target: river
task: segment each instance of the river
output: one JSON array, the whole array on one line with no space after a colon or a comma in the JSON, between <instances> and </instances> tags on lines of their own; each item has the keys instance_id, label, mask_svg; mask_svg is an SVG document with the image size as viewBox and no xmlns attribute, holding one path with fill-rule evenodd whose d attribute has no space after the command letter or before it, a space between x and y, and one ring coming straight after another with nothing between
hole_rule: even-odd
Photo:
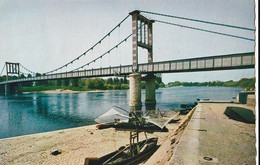
<instances>
[{"instance_id":1,"label":"river","mask_svg":"<svg viewBox=\"0 0 260 165\"><path fill-rule=\"evenodd\" d=\"M123 90L121 91L88 92L68 94L34 94L14 95L6 96L0 95L0 139L5 138L56 130L84 126L94 124L94 119L109 110L112 106L116 105L128 110L129 90ZM237 96L240 91L245 90L241 88L223 87L174 87L170 88L162 88L156 90L156 94L157 108L162 109L180 108L180 104L195 103L199 97L201 99L205 98L215 100L235 100L233 98ZM145 96L145 92L143 89L142 94L142 100L144 105Z\"/></svg>"}]
</instances>

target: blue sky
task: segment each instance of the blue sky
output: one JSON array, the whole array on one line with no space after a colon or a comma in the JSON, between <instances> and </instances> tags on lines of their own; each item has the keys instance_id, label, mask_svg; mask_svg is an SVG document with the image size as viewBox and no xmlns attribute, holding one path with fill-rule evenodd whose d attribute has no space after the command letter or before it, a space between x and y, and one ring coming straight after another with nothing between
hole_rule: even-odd
<instances>
[{"instance_id":1,"label":"blue sky","mask_svg":"<svg viewBox=\"0 0 260 165\"><path fill-rule=\"evenodd\" d=\"M134 1L113 0L81 1L27 1L23 0L17 1L8 1L0 0L0 70L6 61L13 62L18 62L32 71L42 73L55 69L75 58L91 47L133 10L143 10L179 16L246 27L254 28L254 0L202 0L198 1L184 0L158 1L152 0ZM179 59L248 52L254 51L254 42L219 35L196 31L179 27L155 23L153 40L154 48L154 61ZM223 81L232 80L237 80L254 76L254 69L248 69L244 70L221 71L207 72L180 73L162 74L163 82L178 81L208 81L219 80ZM120 28L114 31L109 38L105 39L103 43L99 45L85 57L74 63L61 71L68 71L76 68L95 58L113 46L131 33L131 17L129 17ZM86 69L98 67L103 67L123 64L131 64L132 60L131 55L131 40L129 40L119 48ZM237 35L249 38L254 38L254 32L198 23L170 18L144 14L148 18L161 20L226 33ZM147 52L140 48L139 62L147 62Z\"/></svg>"}]
</instances>

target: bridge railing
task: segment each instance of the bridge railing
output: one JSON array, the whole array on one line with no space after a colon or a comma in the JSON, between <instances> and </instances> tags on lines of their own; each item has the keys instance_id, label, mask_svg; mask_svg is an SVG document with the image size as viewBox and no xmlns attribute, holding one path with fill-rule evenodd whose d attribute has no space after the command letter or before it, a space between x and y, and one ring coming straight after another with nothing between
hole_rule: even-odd
<instances>
[{"instance_id":1,"label":"bridge railing","mask_svg":"<svg viewBox=\"0 0 260 165\"><path fill-rule=\"evenodd\" d=\"M156 62L149 64L140 64L139 66L139 70L141 73L158 72L164 73L165 72L184 72L214 70L221 70L245 68L253 68L255 63L254 53L246 53L242 54L229 55L221 56L215 56L198 58L186 59L167 61L160 62Z\"/></svg>"},{"instance_id":2,"label":"bridge railing","mask_svg":"<svg viewBox=\"0 0 260 165\"><path fill-rule=\"evenodd\" d=\"M229 55L215 56L196 58L167 61L150 63L143 64L139 64L139 72L144 74L149 73L158 73L181 72L188 72L199 71L218 70L238 69L249 68L254 68L255 60L254 52L246 53ZM132 73L132 65L120 66L113 67L99 68L69 72L66 72L35 77L24 78L2 82L0 84L10 83L31 81L50 80L62 79L71 78L96 77L107 76L126 75Z\"/></svg>"},{"instance_id":3,"label":"bridge railing","mask_svg":"<svg viewBox=\"0 0 260 165\"><path fill-rule=\"evenodd\" d=\"M109 67L103 68L97 68L93 69L76 71L70 72L57 73L57 74L44 75L36 77L23 78L12 80L11 80L4 82L0 82L0 84L9 83L22 82L31 81L50 80L62 79L71 78L75 78L92 77L107 76L111 76L124 75L132 73L132 65L128 65L124 66Z\"/></svg>"}]
</instances>

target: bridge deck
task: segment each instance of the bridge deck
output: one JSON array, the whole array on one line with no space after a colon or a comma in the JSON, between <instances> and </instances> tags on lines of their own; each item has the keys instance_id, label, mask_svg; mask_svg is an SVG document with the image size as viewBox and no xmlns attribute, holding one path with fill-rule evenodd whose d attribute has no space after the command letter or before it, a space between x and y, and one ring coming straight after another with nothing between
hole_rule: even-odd
<instances>
[{"instance_id":1,"label":"bridge deck","mask_svg":"<svg viewBox=\"0 0 260 165\"><path fill-rule=\"evenodd\" d=\"M246 53L226 55L205 57L177 60L158 62L139 64L139 72L143 74L154 73L165 73L184 72L207 71L221 70L240 69L254 68L255 63L254 52L249 52L251 53ZM132 65L127 65L125 66L119 66L113 67L99 68L87 70L82 70L70 72L66 72L41 76L37 77L24 78L2 82L0 84L22 82L34 81L47 80L52 80L72 78L80 78L97 77L101 77L121 75L127 75L132 73Z\"/></svg>"}]
</instances>

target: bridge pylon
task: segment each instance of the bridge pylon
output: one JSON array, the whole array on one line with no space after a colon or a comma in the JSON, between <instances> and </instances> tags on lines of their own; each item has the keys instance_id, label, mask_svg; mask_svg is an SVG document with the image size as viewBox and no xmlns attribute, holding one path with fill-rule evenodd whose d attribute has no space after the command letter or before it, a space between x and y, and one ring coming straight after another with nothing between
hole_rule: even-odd
<instances>
[{"instance_id":1,"label":"bridge pylon","mask_svg":"<svg viewBox=\"0 0 260 165\"><path fill-rule=\"evenodd\" d=\"M136 10L128 14L132 15L132 50L133 68L133 72L137 72L139 71L138 66L138 47L143 47L141 48L147 49L148 53L148 63L152 63L153 61L153 30L152 26L154 22L153 20L149 20L149 19L141 15L140 16L140 11Z\"/></svg>"},{"instance_id":2,"label":"bridge pylon","mask_svg":"<svg viewBox=\"0 0 260 165\"><path fill-rule=\"evenodd\" d=\"M18 63L7 62L5 63L6 71L6 83L4 84L5 86L5 91L5 95L16 93L20 93L22 88L22 87L21 83L10 83L9 85L8 81L9 75L17 75L19 78L20 72L20 64Z\"/></svg>"},{"instance_id":3,"label":"bridge pylon","mask_svg":"<svg viewBox=\"0 0 260 165\"><path fill-rule=\"evenodd\" d=\"M143 47L141 48L147 49L148 55L148 63L153 63L153 30L152 26L154 22L153 20L149 20L149 19L141 15L140 16L140 11L136 10L128 14L132 15L132 48L133 70L133 74L130 74L130 100L129 105L131 110L134 111L133 110L137 112L141 110L142 106L141 97L141 82L142 80L146 81L146 98L145 103L147 111L148 110L155 110L156 101L155 96L155 78L154 74L150 74L148 75L144 78L142 78L140 72L139 74L138 59L138 47Z\"/></svg>"}]
</instances>

